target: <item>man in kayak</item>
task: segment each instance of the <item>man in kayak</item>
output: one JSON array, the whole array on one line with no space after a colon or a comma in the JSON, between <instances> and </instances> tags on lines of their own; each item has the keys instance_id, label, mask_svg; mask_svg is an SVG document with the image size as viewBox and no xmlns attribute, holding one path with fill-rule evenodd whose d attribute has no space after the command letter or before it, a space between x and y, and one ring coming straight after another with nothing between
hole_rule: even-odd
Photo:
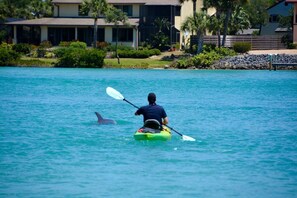
<instances>
[{"instance_id":1,"label":"man in kayak","mask_svg":"<svg viewBox=\"0 0 297 198\"><path fill-rule=\"evenodd\" d=\"M138 109L135 113L135 115L143 115L143 120L144 122L149 119L154 119L158 121L159 123L164 125L168 124L168 120L167 115L163 107L156 104L156 95L153 93L149 93L148 95L148 99L149 105L143 106Z\"/></svg>"}]
</instances>

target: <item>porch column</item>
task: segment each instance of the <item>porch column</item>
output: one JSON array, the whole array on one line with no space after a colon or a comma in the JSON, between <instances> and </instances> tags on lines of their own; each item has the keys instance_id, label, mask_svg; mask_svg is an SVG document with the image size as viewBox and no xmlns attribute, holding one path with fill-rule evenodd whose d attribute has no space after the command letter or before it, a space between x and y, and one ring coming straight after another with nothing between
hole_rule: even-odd
<instances>
[{"instance_id":1,"label":"porch column","mask_svg":"<svg viewBox=\"0 0 297 198\"><path fill-rule=\"evenodd\" d=\"M75 27L75 40L78 40L78 29L79 28Z\"/></svg>"},{"instance_id":2,"label":"porch column","mask_svg":"<svg viewBox=\"0 0 297 198\"><path fill-rule=\"evenodd\" d=\"M17 42L17 26L13 26L14 37L13 38L13 44L16 44Z\"/></svg>"},{"instance_id":3,"label":"porch column","mask_svg":"<svg viewBox=\"0 0 297 198\"><path fill-rule=\"evenodd\" d=\"M112 27L105 27L105 42L110 43L112 43Z\"/></svg>"},{"instance_id":4,"label":"porch column","mask_svg":"<svg viewBox=\"0 0 297 198\"><path fill-rule=\"evenodd\" d=\"M48 27L46 26L42 26L40 27L41 29L41 35L40 42L45 41L49 40L48 39Z\"/></svg>"},{"instance_id":5,"label":"porch column","mask_svg":"<svg viewBox=\"0 0 297 198\"><path fill-rule=\"evenodd\" d=\"M134 33L133 38L133 47L136 49L138 49L138 43L139 39L138 36L139 32L138 31L138 27L136 26L134 30L133 28L133 35Z\"/></svg>"}]
</instances>

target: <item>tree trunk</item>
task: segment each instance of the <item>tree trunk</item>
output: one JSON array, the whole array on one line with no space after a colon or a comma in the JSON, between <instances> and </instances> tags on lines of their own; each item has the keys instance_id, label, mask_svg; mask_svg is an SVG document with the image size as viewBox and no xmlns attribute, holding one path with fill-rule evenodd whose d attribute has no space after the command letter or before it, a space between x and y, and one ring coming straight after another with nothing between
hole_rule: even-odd
<instances>
[{"instance_id":1,"label":"tree trunk","mask_svg":"<svg viewBox=\"0 0 297 198\"><path fill-rule=\"evenodd\" d=\"M203 32L199 32L197 35L198 39L197 48L197 54L200 54L202 52L203 48Z\"/></svg>"},{"instance_id":2,"label":"tree trunk","mask_svg":"<svg viewBox=\"0 0 297 198\"><path fill-rule=\"evenodd\" d=\"M119 29L118 25L117 27L117 31L116 40L116 55L118 62L119 65L120 63L120 59L118 53L118 37L119 33L118 35Z\"/></svg>"},{"instance_id":3,"label":"tree trunk","mask_svg":"<svg viewBox=\"0 0 297 198\"><path fill-rule=\"evenodd\" d=\"M225 46L226 37L228 29L228 25L232 10L230 9L232 8L228 8L226 16L224 23L224 30L223 35L222 46Z\"/></svg>"},{"instance_id":4,"label":"tree trunk","mask_svg":"<svg viewBox=\"0 0 297 198\"><path fill-rule=\"evenodd\" d=\"M221 36L220 31L219 29L217 33L218 39L218 46L220 49L221 45Z\"/></svg>"},{"instance_id":5,"label":"tree trunk","mask_svg":"<svg viewBox=\"0 0 297 198\"><path fill-rule=\"evenodd\" d=\"M93 44L93 48L96 48L97 46L97 18L95 18L94 21L94 37Z\"/></svg>"}]
</instances>

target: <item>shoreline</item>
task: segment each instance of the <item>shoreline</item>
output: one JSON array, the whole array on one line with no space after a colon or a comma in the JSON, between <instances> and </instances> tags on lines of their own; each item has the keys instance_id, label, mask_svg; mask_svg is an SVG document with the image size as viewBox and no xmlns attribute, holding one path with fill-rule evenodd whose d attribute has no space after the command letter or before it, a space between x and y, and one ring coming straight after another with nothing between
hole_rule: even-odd
<instances>
[{"instance_id":1,"label":"shoreline","mask_svg":"<svg viewBox=\"0 0 297 198\"><path fill-rule=\"evenodd\" d=\"M209 67L205 68L205 67L198 66L186 68L185 70L189 69L198 70L272 70L273 68L270 63L277 63L286 64L286 66L277 66L277 69L282 70L297 70L297 49L284 49L282 50L252 50L247 53L234 56L230 57L226 57L219 60L214 63ZM140 65L138 65L134 62L130 65L125 63L118 65L113 64L109 65L110 62L107 61L107 64L102 67L102 69L166 69L174 69L181 70L170 65L175 61L179 59L177 55L181 55L184 53L180 51L173 52L167 52L159 56L151 57L147 59L151 61L155 60L160 62L165 55L170 55L176 57L169 61L165 64L160 65L145 63L145 59L137 60L139 59L133 59L133 61L140 61ZM15 65L7 66L10 67L29 67L52 68L60 68L53 65L56 59L45 59L25 58L21 60ZM288 65L292 62L292 66ZM123 57L123 63L125 60ZM3 67L8 67L6 66L0 66Z\"/></svg>"}]
</instances>

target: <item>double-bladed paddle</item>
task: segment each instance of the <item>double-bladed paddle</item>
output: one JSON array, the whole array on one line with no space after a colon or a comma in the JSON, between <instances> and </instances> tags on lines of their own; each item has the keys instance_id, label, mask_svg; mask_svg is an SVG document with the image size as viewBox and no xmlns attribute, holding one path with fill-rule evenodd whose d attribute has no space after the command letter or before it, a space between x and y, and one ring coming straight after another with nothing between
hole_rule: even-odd
<instances>
[{"instance_id":1,"label":"double-bladed paddle","mask_svg":"<svg viewBox=\"0 0 297 198\"><path fill-rule=\"evenodd\" d=\"M119 100L123 100L131 105L136 108L139 109L139 107L138 107L124 98L124 96L119 92L113 88L111 87L107 87L106 89L106 93L113 98ZM170 129L177 133L177 134L181 136L184 141L195 141L195 139L189 136L184 135L180 133L171 127L169 127L169 126L165 124L165 126L166 126Z\"/></svg>"}]
</instances>

